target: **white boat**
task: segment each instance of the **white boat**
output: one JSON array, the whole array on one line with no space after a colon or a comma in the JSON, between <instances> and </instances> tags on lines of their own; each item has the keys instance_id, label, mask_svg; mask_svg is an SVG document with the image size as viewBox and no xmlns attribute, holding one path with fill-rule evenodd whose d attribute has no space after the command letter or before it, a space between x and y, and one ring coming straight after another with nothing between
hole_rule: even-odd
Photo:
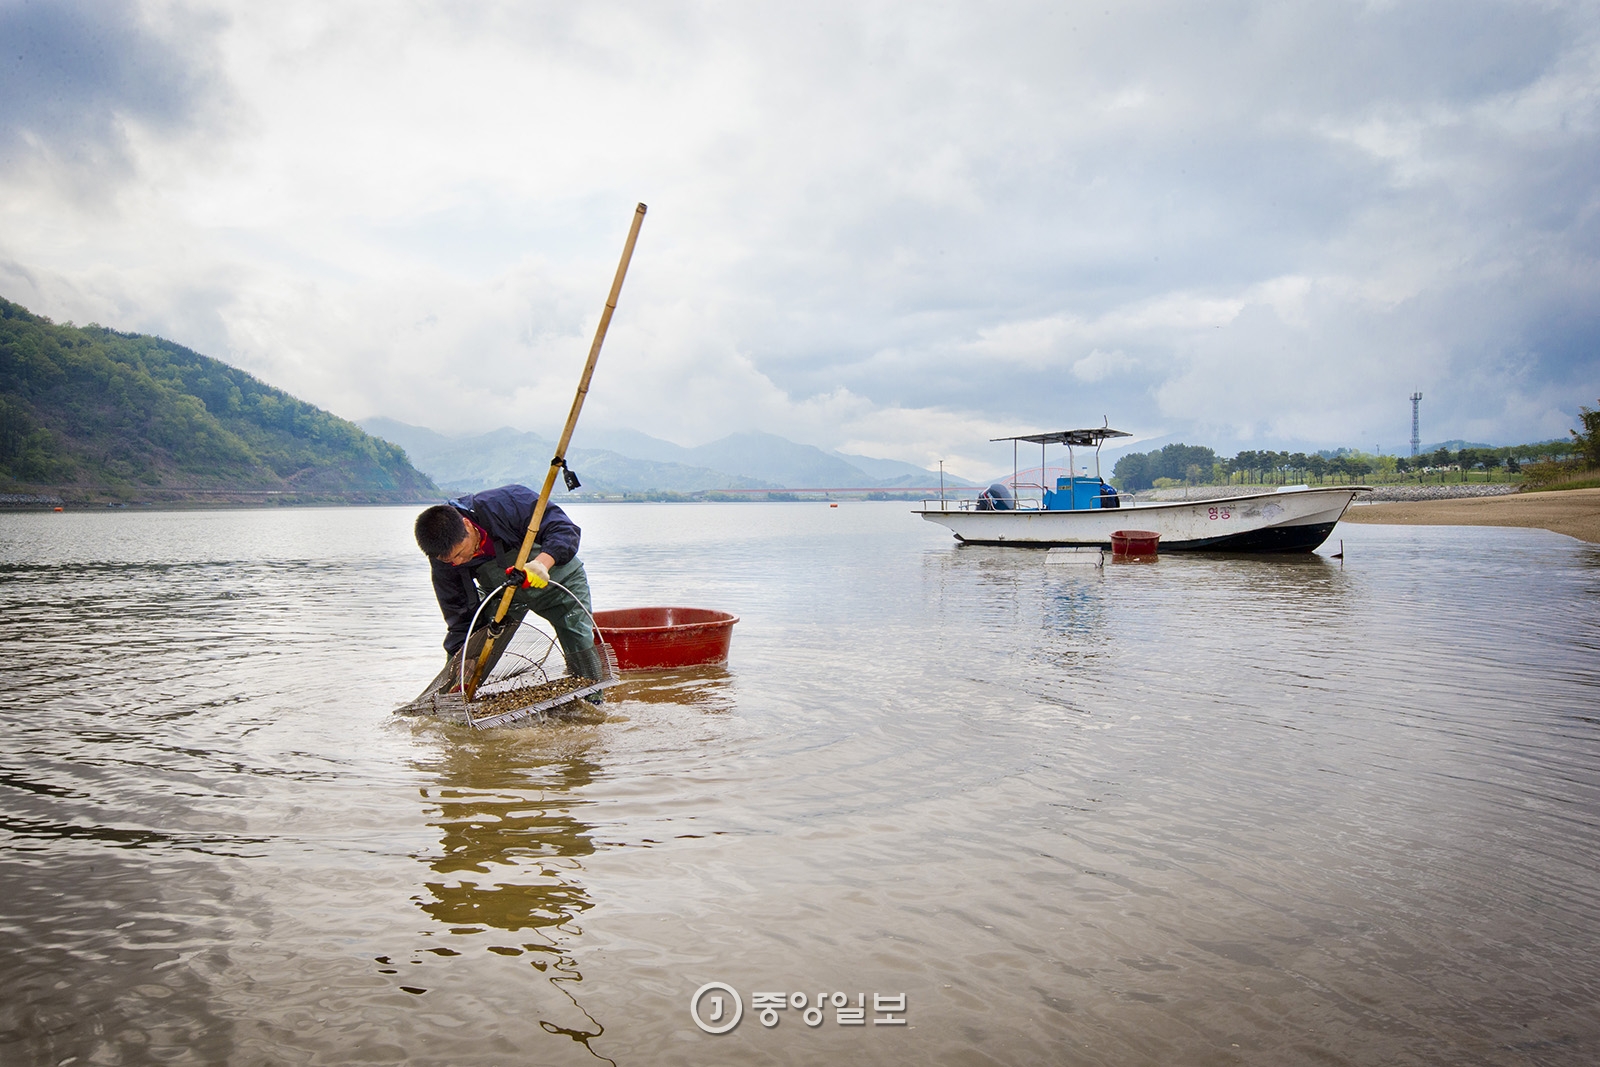
<instances>
[{"instance_id":1,"label":"white boat","mask_svg":"<svg viewBox=\"0 0 1600 1067\"><path fill-rule=\"evenodd\" d=\"M977 500L928 500L915 512L927 520L945 526L963 543L1033 547L1110 546L1114 532L1127 530L1157 532L1161 549L1256 552L1309 552L1324 542L1357 493L1370 491L1370 486L1292 487L1266 493L1203 500L1127 504L1099 475L1099 448L1105 439L1129 434L1101 427L997 439L1041 444L1064 444L1070 448L1093 446L1096 452L1096 475L1092 478L1071 474L1059 478L1054 488L1012 480L993 485ZM1037 489L1037 498L1023 495Z\"/></svg>"}]
</instances>

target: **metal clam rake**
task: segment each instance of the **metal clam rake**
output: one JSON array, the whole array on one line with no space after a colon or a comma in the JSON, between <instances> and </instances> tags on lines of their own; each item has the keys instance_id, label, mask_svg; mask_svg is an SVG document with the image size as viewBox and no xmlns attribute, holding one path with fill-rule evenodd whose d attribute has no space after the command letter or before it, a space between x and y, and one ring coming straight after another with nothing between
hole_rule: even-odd
<instances>
[{"instance_id":1,"label":"metal clam rake","mask_svg":"<svg viewBox=\"0 0 1600 1067\"><path fill-rule=\"evenodd\" d=\"M470 701L464 698L461 683L462 671L478 658L490 628L479 629L468 643L416 698L396 710L403 714L428 714L463 722L478 730L528 719L543 721L555 712L621 681L615 651L609 643L598 641L590 663L600 678L551 673L547 666L557 647L555 639L534 626L522 627L516 618L508 618L492 653L488 670Z\"/></svg>"}]
</instances>

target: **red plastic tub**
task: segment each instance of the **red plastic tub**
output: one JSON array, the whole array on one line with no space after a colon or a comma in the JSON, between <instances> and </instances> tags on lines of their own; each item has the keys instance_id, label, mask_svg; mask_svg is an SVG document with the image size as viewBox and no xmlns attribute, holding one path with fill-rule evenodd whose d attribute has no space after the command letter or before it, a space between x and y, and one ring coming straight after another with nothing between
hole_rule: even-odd
<instances>
[{"instance_id":1,"label":"red plastic tub","mask_svg":"<svg viewBox=\"0 0 1600 1067\"><path fill-rule=\"evenodd\" d=\"M1111 536L1113 557L1155 557L1158 553L1159 532L1131 530L1114 531Z\"/></svg>"},{"instance_id":2,"label":"red plastic tub","mask_svg":"<svg viewBox=\"0 0 1600 1067\"><path fill-rule=\"evenodd\" d=\"M605 640L614 647L621 671L643 671L725 663L728 657L733 625L740 620L737 616L716 610L682 607L641 607L595 612L595 623Z\"/></svg>"}]
</instances>

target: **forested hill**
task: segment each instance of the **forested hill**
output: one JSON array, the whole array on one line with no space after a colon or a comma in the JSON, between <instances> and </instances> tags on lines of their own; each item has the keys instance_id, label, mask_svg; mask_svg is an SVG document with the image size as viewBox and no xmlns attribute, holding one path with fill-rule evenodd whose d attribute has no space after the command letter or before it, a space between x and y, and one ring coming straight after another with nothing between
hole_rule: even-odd
<instances>
[{"instance_id":1,"label":"forested hill","mask_svg":"<svg viewBox=\"0 0 1600 1067\"><path fill-rule=\"evenodd\" d=\"M12 496L49 492L74 501L222 502L281 501L403 502L437 496L433 483L411 465L402 449L234 368L159 337L123 333L96 326L58 325L0 297L0 494Z\"/></svg>"}]
</instances>

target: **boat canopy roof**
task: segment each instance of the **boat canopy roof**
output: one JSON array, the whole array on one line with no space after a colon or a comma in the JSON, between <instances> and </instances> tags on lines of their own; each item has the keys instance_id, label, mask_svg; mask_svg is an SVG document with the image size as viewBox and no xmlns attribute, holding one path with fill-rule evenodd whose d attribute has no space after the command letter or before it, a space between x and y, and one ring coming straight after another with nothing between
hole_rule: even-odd
<instances>
[{"instance_id":1,"label":"boat canopy roof","mask_svg":"<svg viewBox=\"0 0 1600 1067\"><path fill-rule=\"evenodd\" d=\"M1047 433L997 438L990 441L1012 441L1045 444L1053 443L1078 447L1093 446L1098 447L1105 439L1130 436L1130 433L1105 427L1067 430Z\"/></svg>"}]
</instances>

